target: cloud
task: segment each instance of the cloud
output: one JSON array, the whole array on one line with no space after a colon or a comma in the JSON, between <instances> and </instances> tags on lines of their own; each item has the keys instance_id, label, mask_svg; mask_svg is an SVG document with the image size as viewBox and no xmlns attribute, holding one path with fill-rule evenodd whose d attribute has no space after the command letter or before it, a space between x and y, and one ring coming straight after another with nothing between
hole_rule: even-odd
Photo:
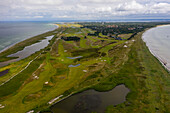
<instances>
[{"instance_id":1,"label":"cloud","mask_svg":"<svg viewBox=\"0 0 170 113\"><path fill-rule=\"evenodd\" d=\"M52 19L54 20L59 19L108 19L120 18L124 17L125 18L131 16L135 17L135 15L140 16L140 14L143 19L145 15L149 15L154 17L152 18L156 18L160 15L164 15L162 16L165 17L170 18L170 3L166 0L114 0L1 0L0 3L0 16L1 14L0 20L16 20L19 18L24 20L25 18L34 19L32 20L39 19L49 20Z\"/></svg>"},{"instance_id":2,"label":"cloud","mask_svg":"<svg viewBox=\"0 0 170 113\"><path fill-rule=\"evenodd\" d=\"M33 18L43 18L45 16L33 16Z\"/></svg>"},{"instance_id":3,"label":"cloud","mask_svg":"<svg viewBox=\"0 0 170 113\"><path fill-rule=\"evenodd\" d=\"M118 11L134 11L141 10L145 8L145 6L141 4L136 2L137 1L134 1L130 2L126 3L128 2L126 2L122 4L119 4L117 8L115 9Z\"/></svg>"},{"instance_id":4,"label":"cloud","mask_svg":"<svg viewBox=\"0 0 170 113\"><path fill-rule=\"evenodd\" d=\"M62 0L21 0L24 4L28 4L39 5L57 5L62 3Z\"/></svg>"}]
</instances>

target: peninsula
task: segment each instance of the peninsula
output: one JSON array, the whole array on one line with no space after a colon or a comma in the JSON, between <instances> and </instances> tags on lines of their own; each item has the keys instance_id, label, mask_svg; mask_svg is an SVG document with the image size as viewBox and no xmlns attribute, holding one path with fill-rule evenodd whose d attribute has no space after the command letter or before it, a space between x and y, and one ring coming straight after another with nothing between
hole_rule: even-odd
<instances>
[{"instance_id":1,"label":"peninsula","mask_svg":"<svg viewBox=\"0 0 170 113\"><path fill-rule=\"evenodd\" d=\"M104 103L108 104L105 108L100 109L101 112L110 113L123 113L127 112L134 113L138 112L153 113L157 112L161 113L166 112L170 112L170 96L169 92L170 75L168 71L161 64L150 52L142 38L142 34L147 30L158 25L164 25L169 23L160 23L156 22L150 23L136 22L130 23L97 22L79 22L74 23L56 23L59 27L56 29L20 42L0 53L0 113L35 113L39 112L44 113L57 113L72 112L70 111L66 111L62 108L68 108L62 102L74 96L90 91L98 95L102 94L103 92L111 94L119 91L124 93L118 93L117 95L122 94L117 103L109 104L107 102ZM78 103L73 104L73 108L79 109L75 112L87 113L96 112L95 109L99 109L100 105L95 103L102 103L101 96L91 96L89 97L84 97L86 101L78 101ZM32 45L32 48L28 50L32 52L28 56L20 58L21 56L26 54L25 49L30 47ZM45 40L50 36L52 37L47 42L45 47L40 44L43 40ZM22 53L11 57L11 55L22 51ZM87 104L95 101L94 106ZM109 96L108 102L113 98ZM33 46L39 44L41 46ZM35 52L35 48L39 48ZM105 97L104 100L108 100Z\"/></svg>"}]
</instances>

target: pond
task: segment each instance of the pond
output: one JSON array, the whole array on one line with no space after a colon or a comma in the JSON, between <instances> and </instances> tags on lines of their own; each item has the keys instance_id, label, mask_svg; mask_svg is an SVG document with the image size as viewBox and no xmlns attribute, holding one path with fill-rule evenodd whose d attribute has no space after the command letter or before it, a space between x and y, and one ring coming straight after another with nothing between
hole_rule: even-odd
<instances>
[{"instance_id":1,"label":"pond","mask_svg":"<svg viewBox=\"0 0 170 113\"><path fill-rule=\"evenodd\" d=\"M7 69L5 70L0 72L0 76L2 76L8 73L9 71L9 69Z\"/></svg>"},{"instance_id":2,"label":"pond","mask_svg":"<svg viewBox=\"0 0 170 113\"><path fill-rule=\"evenodd\" d=\"M67 67L77 67L81 65L79 64L75 65L70 65Z\"/></svg>"},{"instance_id":3,"label":"pond","mask_svg":"<svg viewBox=\"0 0 170 113\"><path fill-rule=\"evenodd\" d=\"M75 57L66 57L69 59L76 59L84 57L82 56L79 56Z\"/></svg>"},{"instance_id":4,"label":"pond","mask_svg":"<svg viewBox=\"0 0 170 113\"><path fill-rule=\"evenodd\" d=\"M111 91L105 92L100 92L93 90L88 90L74 95L67 98L66 99L59 102L55 104L50 108L52 113L89 113L93 112L102 113L104 112L107 106L112 105L116 105L122 103L126 101L126 97L130 90L122 84L117 86L113 89Z\"/></svg>"}]
</instances>

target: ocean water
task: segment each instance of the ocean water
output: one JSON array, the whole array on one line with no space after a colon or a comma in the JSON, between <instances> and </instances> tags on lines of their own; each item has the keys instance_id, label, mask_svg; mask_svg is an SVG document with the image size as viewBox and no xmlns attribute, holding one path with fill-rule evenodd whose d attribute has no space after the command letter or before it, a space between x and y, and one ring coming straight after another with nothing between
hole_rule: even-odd
<instances>
[{"instance_id":1,"label":"ocean water","mask_svg":"<svg viewBox=\"0 0 170 113\"><path fill-rule=\"evenodd\" d=\"M55 24L54 26L52 22L0 22L0 51L1 51L7 47L31 37L35 36L39 34L43 34L42 33L56 29L57 27Z\"/></svg>"},{"instance_id":2,"label":"ocean water","mask_svg":"<svg viewBox=\"0 0 170 113\"><path fill-rule=\"evenodd\" d=\"M143 39L146 43L146 44L149 48L149 49L153 55L157 57L160 62L169 70L170 70L170 25L163 25L165 26L160 26L153 28L150 29L145 32L142 37Z\"/></svg>"},{"instance_id":3,"label":"ocean water","mask_svg":"<svg viewBox=\"0 0 170 113\"><path fill-rule=\"evenodd\" d=\"M18 58L10 60L4 62L0 62L0 67L8 65L10 63L18 61L25 58L38 51L46 47L47 45L48 47L49 41L50 40L55 36L53 35L51 36L45 37L46 39L40 41L40 42L33 44L29 46L27 46L22 50L15 53L7 56L8 57L18 57Z\"/></svg>"}]
</instances>

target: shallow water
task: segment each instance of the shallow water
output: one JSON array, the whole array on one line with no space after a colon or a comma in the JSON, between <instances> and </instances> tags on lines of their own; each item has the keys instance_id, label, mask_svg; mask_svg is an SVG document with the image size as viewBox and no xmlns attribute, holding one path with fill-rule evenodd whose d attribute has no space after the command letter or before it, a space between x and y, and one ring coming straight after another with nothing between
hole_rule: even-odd
<instances>
[{"instance_id":1,"label":"shallow water","mask_svg":"<svg viewBox=\"0 0 170 113\"><path fill-rule=\"evenodd\" d=\"M46 37L46 39L42 40L38 43L33 44L29 46L26 46L23 50L19 51L18 52L7 56L8 57L18 57L20 58L10 60L5 62L0 62L0 67L7 65L10 63L18 61L25 58L38 51L46 47L47 45L48 47L49 41L50 40L53 38L53 35L51 36Z\"/></svg>"},{"instance_id":2,"label":"shallow water","mask_svg":"<svg viewBox=\"0 0 170 113\"><path fill-rule=\"evenodd\" d=\"M77 67L81 65L79 64L75 65L70 65L67 67Z\"/></svg>"},{"instance_id":3,"label":"shallow water","mask_svg":"<svg viewBox=\"0 0 170 113\"><path fill-rule=\"evenodd\" d=\"M88 90L78 94L76 94L63 100L58 103L54 104L51 108L51 111L54 113L90 113L92 112L103 113L107 106L112 105L116 105L124 102L125 100L126 102L126 98L127 94L131 91L129 89L124 86L126 85L119 85L110 91L106 92L100 92L93 90Z\"/></svg>"},{"instance_id":4,"label":"shallow water","mask_svg":"<svg viewBox=\"0 0 170 113\"><path fill-rule=\"evenodd\" d=\"M2 76L8 73L9 71L9 69L7 69L5 70L0 72L0 76Z\"/></svg>"},{"instance_id":5,"label":"shallow water","mask_svg":"<svg viewBox=\"0 0 170 113\"><path fill-rule=\"evenodd\" d=\"M142 37L143 39L146 43L146 44L149 48L153 55L154 55L162 62L164 66L166 66L167 69L170 70L170 49L169 51L170 45L170 25L165 25L167 26L161 26L153 28L150 29L145 32Z\"/></svg>"},{"instance_id":6,"label":"shallow water","mask_svg":"<svg viewBox=\"0 0 170 113\"><path fill-rule=\"evenodd\" d=\"M50 41L53 37L53 35L51 36L46 37L46 39L42 40L41 41L41 42L33 44L29 46L26 46L23 50L19 51L18 52L7 56L8 57L19 57L19 60L23 59L29 56L37 51L40 51L38 50L45 48L49 43L49 39Z\"/></svg>"},{"instance_id":7,"label":"shallow water","mask_svg":"<svg viewBox=\"0 0 170 113\"><path fill-rule=\"evenodd\" d=\"M79 56L75 57L66 57L69 59L76 59L84 57L82 56Z\"/></svg>"}]
</instances>

